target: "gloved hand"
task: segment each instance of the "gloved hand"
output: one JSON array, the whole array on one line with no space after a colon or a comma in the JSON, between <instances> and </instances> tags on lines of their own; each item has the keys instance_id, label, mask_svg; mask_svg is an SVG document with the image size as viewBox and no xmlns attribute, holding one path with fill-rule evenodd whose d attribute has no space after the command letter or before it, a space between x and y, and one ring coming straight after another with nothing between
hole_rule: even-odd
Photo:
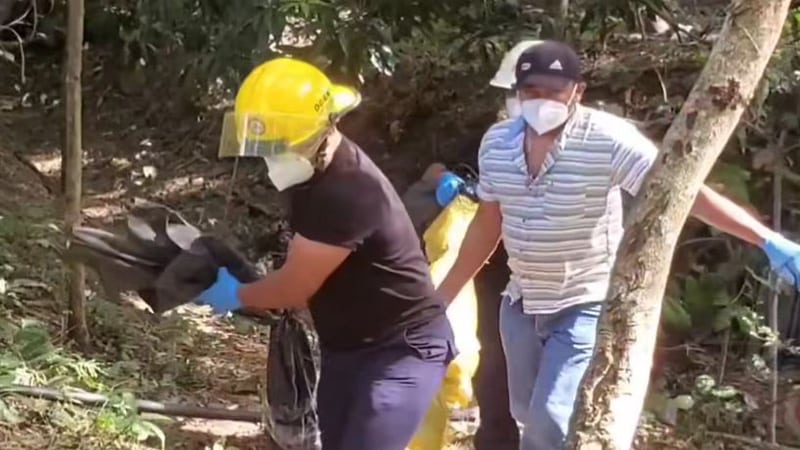
<instances>
[{"instance_id":1,"label":"gloved hand","mask_svg":"<svg viewBox=\"0 0 800 450\"><path fill-rule=\"evenodd\" d=\"M796 287L800 287L800 245L789 240L777 233L765 240L763 248L770 262L771 268L776 271L781 278L788 283Z\"/></svg>"},{"instance_id":2,"label":"gloved hand","mask_svg":"<svg viewBox=\"0 0 800 450\"><path fill-rule=\"evenodd\" d=\"M214 284L204 291L197 297L196 302L211 306L215 314L224 314L241 308L241 303L238 296L238 291L242 283L237 280L224 266L218 270L217 279Z\"/></svg>"},{"instance_id":3,"label":"gloved hand","mask_svg":"<svg viewBox=\"0 0 800 450\"><path fill-rule=\"evenodd\" d=\"M436 198L437 202L440 207L445 207L456 198L465 184L465 181L457 175L448 171L443 174L440 179L436 191Z\"/></svg>"}]
</instances>

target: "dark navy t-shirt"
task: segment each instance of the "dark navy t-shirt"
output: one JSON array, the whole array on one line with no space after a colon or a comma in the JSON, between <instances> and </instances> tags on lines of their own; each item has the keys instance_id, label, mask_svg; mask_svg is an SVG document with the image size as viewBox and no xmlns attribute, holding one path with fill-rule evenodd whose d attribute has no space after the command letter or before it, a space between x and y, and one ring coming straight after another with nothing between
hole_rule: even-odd
<instances>
[{"instance_id":1,"label":"dark navy t-shirt","mask_svg":"<svg viewBox=\"0 0 800 450\"><path fill-rule=\"evenodd\" d=\"M383 173L359 147L347 138L343 138L328 167L308 182L290 189L290 225L293 231L310 240L351 249L352 253L330 276L310 301L310 310L323 348L336 349L358 348L383 340L411 327L425 323L446 312L444 303L436 297L427 262L411 220L397 192Z\"/></svg>"}]
</instances>

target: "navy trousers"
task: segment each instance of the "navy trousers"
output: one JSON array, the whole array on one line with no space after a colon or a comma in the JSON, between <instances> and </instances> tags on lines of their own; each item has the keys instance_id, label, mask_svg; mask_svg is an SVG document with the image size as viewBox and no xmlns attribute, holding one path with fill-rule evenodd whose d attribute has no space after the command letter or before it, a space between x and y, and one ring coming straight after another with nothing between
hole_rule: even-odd
<instances>
[{"instance_id":1,"label":"navy trousers","mask_svg":"<svg viewBox=\"0 0 800 450\"><path fill-rule=\"evenodd\" d=\"M452 329L445 315L441 315L429 323L404 331L396 336L371 346L350 351L327 351L323 348L321 354L322 362L317 398L322 450L404 450L424 418L442 382L448 365L456 355Z\"/></svg>"}]
</instances>

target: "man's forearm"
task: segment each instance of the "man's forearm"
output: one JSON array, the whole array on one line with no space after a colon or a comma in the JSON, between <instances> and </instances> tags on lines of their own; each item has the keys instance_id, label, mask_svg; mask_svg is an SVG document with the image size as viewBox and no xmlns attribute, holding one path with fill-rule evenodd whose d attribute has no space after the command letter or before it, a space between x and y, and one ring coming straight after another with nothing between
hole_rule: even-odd
<instances>
[{"instance_id":1,"label":"man's forearm","mask_svg":"<svg viewBox=\"0 0 800 450\"><path fill-rule=\"evenodd\" d=\"M297 308L304 307L307 302L303 295L300 295L294 287L284 279L281 270L266 274L263 278L254 282L242 285L238 291L238 296L243 307L248 310L261 312L272 309Z\"/></svg>"},{"instance_id":2,"label":"man's forearm","mask_svg":"<svg viewBox=\"0 0 800 450\"><path fill-rule=\"evenodd\" d=\"M455 262L445 278L438 287L437 292L448 304L452 301L471 278L478 272L495 250L500 240L500 225L474 220L469 227Z\"/></svg>"},{"instance_id":3,"label":"man's forearm","mask_svg":"<svg viewBox=\"0 0 800 450\"><path fill-rule=\"evenodd\" d=\"M766 238L775 233L738 205L704 185L699 192L692 210L692 215L709 225L759 247L763 245Z\"/></svg>"}]
</instances>

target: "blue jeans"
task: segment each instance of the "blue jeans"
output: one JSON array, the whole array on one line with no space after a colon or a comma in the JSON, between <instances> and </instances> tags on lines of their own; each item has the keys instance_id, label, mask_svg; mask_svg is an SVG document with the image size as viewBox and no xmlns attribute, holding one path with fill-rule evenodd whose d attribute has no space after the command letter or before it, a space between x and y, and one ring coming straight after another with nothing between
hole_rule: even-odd
<instances>
[{"instance_id":1,"label":"blue jeans","mask_svg":"<svg viewBox=\"0 0 800 450\"><path fill-rule=\"evenodd\" d=\"M595 343L597 323L601 307L599 303L580 305L551 314L527 315L522 312L521 299L512 304L505 296L500 307L500 332L507 363L511 415L522 425L520 450L562 450L571 417L578 388L591 359Z\"/></svg>"}]
</instances>

